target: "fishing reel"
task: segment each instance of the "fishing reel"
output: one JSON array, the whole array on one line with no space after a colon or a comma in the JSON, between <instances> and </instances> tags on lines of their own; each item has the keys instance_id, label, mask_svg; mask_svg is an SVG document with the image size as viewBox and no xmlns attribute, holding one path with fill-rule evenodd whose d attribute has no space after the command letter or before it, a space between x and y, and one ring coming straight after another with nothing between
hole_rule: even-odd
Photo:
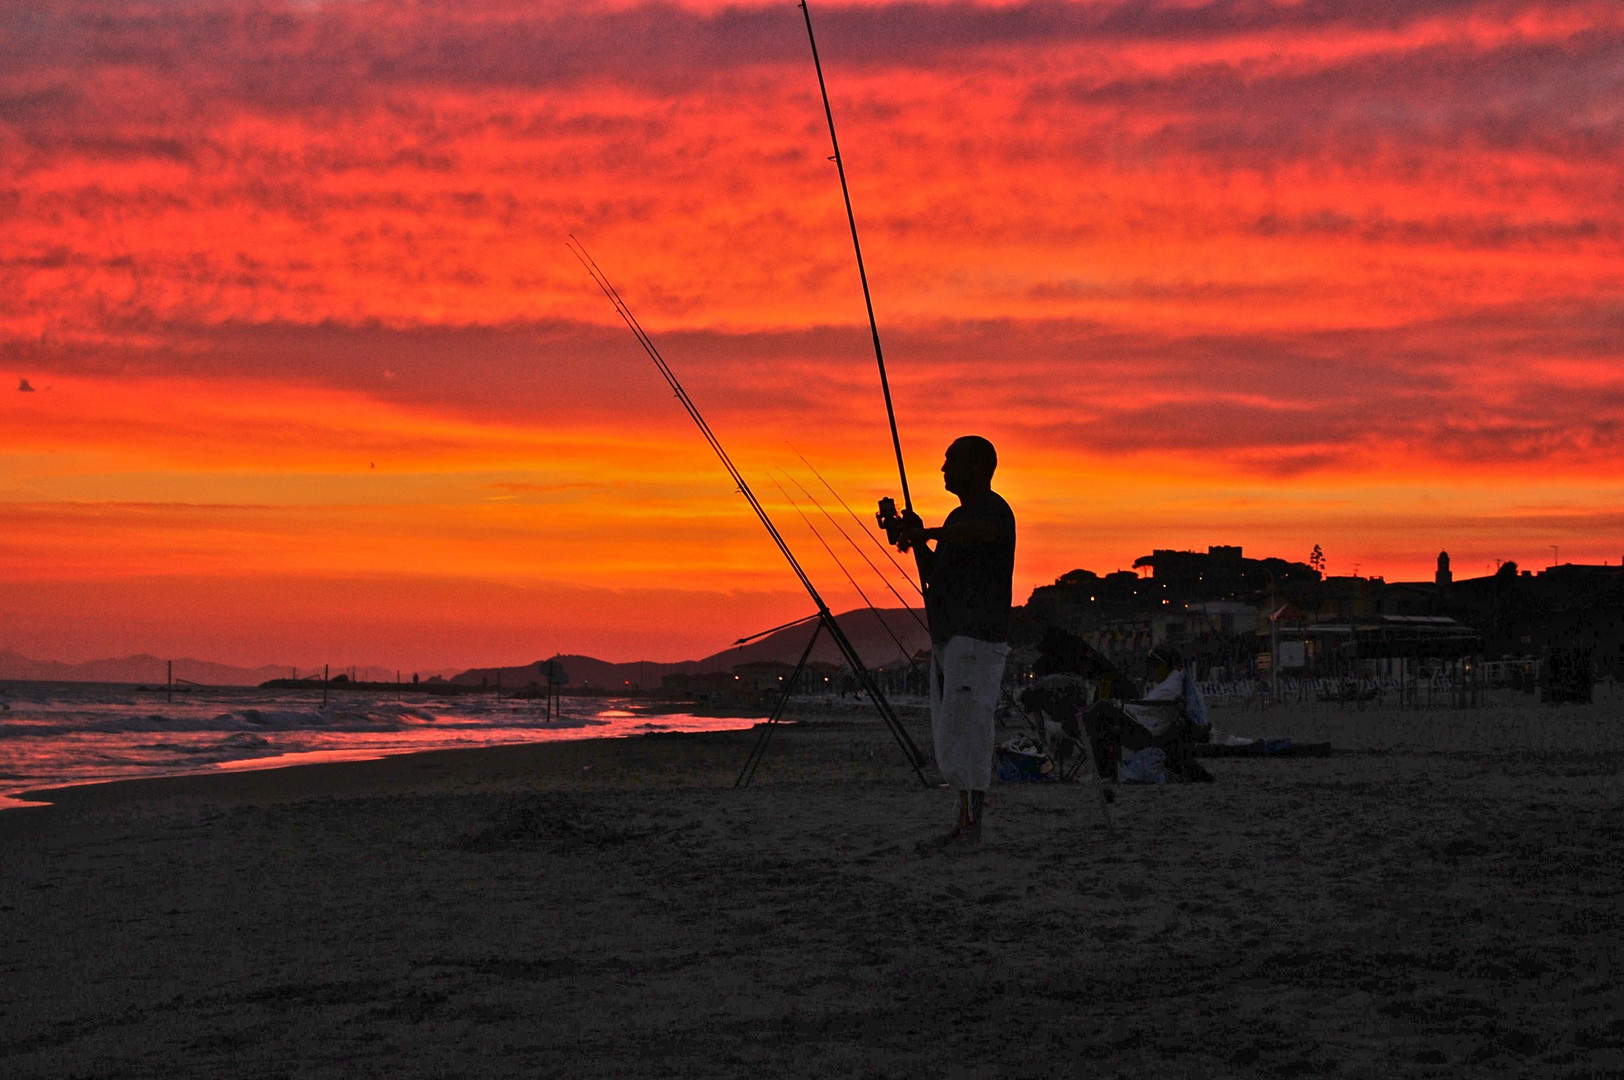
<instances>
[{"instance_id":1,"label":"fishing reel","mask_svg":"<svg viewBox=\"0 0 1624 1080\"><path fill-rule=\"evenodd\" d=\"M911 545L901 537L911 528L923 523L911 510L898 511L894 498L886 497L879 500L876 521L886 534L888 541L900 551L905 552L909 550Z\"/></svg>"}]
</instances>

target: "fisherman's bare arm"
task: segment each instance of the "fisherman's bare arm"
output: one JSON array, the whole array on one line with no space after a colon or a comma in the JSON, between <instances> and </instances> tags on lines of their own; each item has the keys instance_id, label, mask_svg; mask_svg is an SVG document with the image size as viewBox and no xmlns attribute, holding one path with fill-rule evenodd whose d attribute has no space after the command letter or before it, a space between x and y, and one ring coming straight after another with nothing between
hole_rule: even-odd
<instances>
[{"instance_id":1,"label":"fisherman's bare arm","mask_svg":"<svg viewBox=\"0 0 1624 1080\"><path fill-rule=\"evenodd\" d=\"M901 538L911 545L916 545L922 542L938 542L945 540L957 544L992 544L999 540L999 531L996 523L985 519L969 519L964 521L947 524L934 528L925 528L922 523L904 533Z\"/></svg>"},{"instance_id":2,"label":"fisherman's bare arm","mask_svg":"<svg viewBox=\"0 0 1624 1080\"><path fill-rule=\"evenodd\" d=\"M998 542L998 527L991 521L973 519L926 529L917 517L913 517L908 528L899 538L902 544L913 551L922 581L929 583L933 577L935 554L929 543L946 540L953 544L970 545L990 544Z\"/></svg>"}]
</instances>

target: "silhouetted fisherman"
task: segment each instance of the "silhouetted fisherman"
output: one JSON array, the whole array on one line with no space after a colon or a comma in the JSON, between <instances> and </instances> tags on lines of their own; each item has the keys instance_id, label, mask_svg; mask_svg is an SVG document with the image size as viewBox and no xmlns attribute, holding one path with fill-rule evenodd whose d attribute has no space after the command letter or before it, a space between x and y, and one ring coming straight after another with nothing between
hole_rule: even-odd
<instances>
[{"instance_id":1,"label":"silhouetted fisherman","mask_svg":"<svg viewBox=\"0 0 1624 1080\"><path fill-rule=\"evenodd\" d=\"M916 550L932 644L930 692L934 746L939 769L945 780L959 791L958 819L945 844L979 842L994 754L994 717L1007 656L1016 534L1015 518L1007 502L990 488L998 457L990 440L969 434L948 446L942 468L944 487L961 501L939 528L928 529L912 514L900 539Z\"/></svg>"}]
</instances>

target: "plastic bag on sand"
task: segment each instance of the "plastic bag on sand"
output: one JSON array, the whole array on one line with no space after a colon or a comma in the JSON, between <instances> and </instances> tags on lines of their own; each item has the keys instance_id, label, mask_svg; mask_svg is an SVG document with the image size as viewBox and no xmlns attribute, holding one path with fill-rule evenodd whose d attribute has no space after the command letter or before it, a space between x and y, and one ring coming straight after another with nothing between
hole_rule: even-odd
<instances>
[{"instance_id":1,"label":"plastic bag on sand","mask_svg":"<svg viewBox=\"0 0 1624 1080\"><path fill-rule=\"evenodd\" d=\"M1153 747L1123 754L1118 772L1118 780L1122 783L1163 784L1169 782L1166 767L1166 755L1163 750Z\"/></svg>"}]
</instances>

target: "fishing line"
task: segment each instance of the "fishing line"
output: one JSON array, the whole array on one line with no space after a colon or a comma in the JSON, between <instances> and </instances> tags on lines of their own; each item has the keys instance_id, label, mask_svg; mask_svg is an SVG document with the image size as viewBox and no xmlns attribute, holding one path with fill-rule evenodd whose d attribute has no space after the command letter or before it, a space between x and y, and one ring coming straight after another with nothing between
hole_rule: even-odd
<instances>
[{"instance_id":1,"label":"fishing line","mask_svg":"<svg viewBox=\"0 0 1624 1080\"><path fill-rule=\"evenodd\" d=\"M567 245L602 291L653 362L722 464L815 604L822 625L828 632L901 748L923 786L931 786L923 771L924 756L898 718L842 628L744 478L648 334L579 240L571 234Z\"/></svg>"},{"instance_id":2,"label":"fishing line","mask_svg":"<svg viewBox=\"0 0 1624 1080\"><path fill-rule=\"evenodd\" d=\"M798 479L784 470L779 470L800 489L809 502L821 512L869 567L920 627L928 633L928 628L918 613L901 595L875 564L857 544L834 517L818 502Z\"/></svg>"},{"instance_id":3,"label":"fishing line","mask_svg":"<svg viewBox=\"0 0 1624 1080\"><path fill-rule=\"evenodd\" d=\"M905 661L918 670L911 654L872 601L837 555L827 541L782 485L773 479L774 484L807 526L874 616L896 645L900 654Z\"/></svg>"},{"instance_id":4,"label":"fishing line","mask_svg":"<svg viewBox=\"0 0 1624 1080\"><path fill-rule=\"evenodd\" d=\"M786 444L800 459L847 512L914 590L923 597L923 593L918 583L896 559L891 553L889 545L882 543L865 522L849 505L817 468L793 445L786 440Z\"/></svg>"}]
</instances>

